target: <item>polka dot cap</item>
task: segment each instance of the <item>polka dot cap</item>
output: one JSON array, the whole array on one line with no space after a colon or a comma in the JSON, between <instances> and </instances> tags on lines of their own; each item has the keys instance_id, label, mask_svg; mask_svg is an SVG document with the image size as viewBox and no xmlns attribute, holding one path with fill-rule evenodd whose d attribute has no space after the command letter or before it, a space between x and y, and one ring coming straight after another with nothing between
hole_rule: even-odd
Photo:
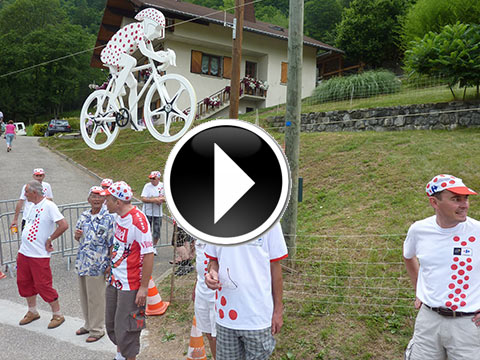
<instances>
[{"instance_id":1,"label":"polka dot cap","mask_svg":"<svg viewBox=\"0 0 480 360\"><path fill-rule=\"evenodd\" d=\"M120 200L129 201L132 199L133 194L131 188L128 184L123 181L119 181L114 183L107 189L101 192L101 195L112 195Z\"/></svg>"},{"instance_id":2,"label":"polka dot cap","mask_svg":"<svg viewBox=\"0 0 480 360\"><path fill-rule=\"evenodd\" d=\"M461 195L477 195L477 193L471 189L465 186L462 180L451 175L443 174L434 177L426 186L426 192L429 197L444 190L448 190L454 193Z\"/></svg>"},{"instance_id":3,"label":"polka dot cap","mask_svg":"<svg viewBox=\"0 0 480 360\"><path fill-rule=\"evenodd\" d=\"M45 174L45 172L43 168L37 168L33 170L33 174L36 175L41 175Z\"/></svg>"},{"instance_id":4,"label":"polka dot cap","mask_svg":"<svg viewBox=\"0 0 480 360\"><path fill-rule=\"evenodd\" d=\"M113 180L108 178L104 178L106 179L103 179L100 186L106 186L108 187L112 185L113 184Z\"/></svg>"},{"instance_id":5,"label":"polka dot cap","mask_svg":"<svg viewBox=\"0 0 480 360\"><path fill-rule=\"evenodd\" d=\"M142 21L147 18L152 20L161 25L164 27L165 25L165 19L163 14L159 10L152 8L148 8L139 12L134 18L138 21Z\"/></svg>"},{"instance_id":6,"label":"polka dot cap","mask_svg":"<svg viewBox=\"0 0 480 360\"><path fill-rule=\"evenodd\" d=\"M101 194L103 190L102 187L98 186L92 186L89 191L89 197L92 193L97 194Z\"/></svg>"},{"instance_id":7,"label":"polka dot cap","mask_svg":"<svg viewBox=\"0 0 480 360\"><path fill-rule=\"evenodd\" d=\"M152 171L149 176L150 179L156 178L160 178L161 176L161 172L159 171Z\"/></svg>"}]
</instances>

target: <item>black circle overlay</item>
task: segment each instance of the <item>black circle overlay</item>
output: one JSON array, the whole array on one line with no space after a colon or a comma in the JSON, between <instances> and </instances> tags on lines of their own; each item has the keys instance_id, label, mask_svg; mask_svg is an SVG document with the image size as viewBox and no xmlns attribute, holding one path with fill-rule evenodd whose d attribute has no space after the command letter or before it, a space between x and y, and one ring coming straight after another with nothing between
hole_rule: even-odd
<instances>
[{"instance_id":1,"label":"black circle overlay","mask_svg":"<svg viewBox=\"0 0 480 360\"><path fill-rule=\"evenodd\" d=\"M243 128L232 126L219 126L201 131L186 142L178 152L172 165L170 177L170 184L173 201L185 220L192 226L208 235L220 237L231 237L240 236L253 231L266 222L279 203L282 187L282 175L280 165L275 154L269 145L260 137L254 133ZM214 224L214 143L219 146L255 183L250 189L218 222Z\"/></svg>"}]
</instances>

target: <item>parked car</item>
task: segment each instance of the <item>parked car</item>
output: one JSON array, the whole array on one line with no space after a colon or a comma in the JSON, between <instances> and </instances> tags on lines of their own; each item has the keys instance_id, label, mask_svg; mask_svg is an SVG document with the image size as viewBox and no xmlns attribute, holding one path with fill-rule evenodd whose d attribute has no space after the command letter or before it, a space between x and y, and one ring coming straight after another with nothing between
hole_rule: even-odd
<instances>
[{"instance_id":1,"label":"parked car","mask_svg":"<svg viewBox=\"0 0 480 360\"><path fill-rule=\"evenodd\" d=\"M45 133L45 136L50 136L56 133L58 133L63 132L63 133L67 132L67 133L72 131L69 123L68 120L60 119L62 120L56 119L52 119L49 123L47 129Z\"/></svg>"},{"instance_id":2,"label":"parked car","mask_svg":"<svg viewBox=\"0 0 480 360\"><path fill-rule=\"evenodd\" d=\"M25 124L22 122L15 122L14 125L16 129L16 134L20 136L25 136L27 135L26 130Z\"/></svg>"}]
</instances>

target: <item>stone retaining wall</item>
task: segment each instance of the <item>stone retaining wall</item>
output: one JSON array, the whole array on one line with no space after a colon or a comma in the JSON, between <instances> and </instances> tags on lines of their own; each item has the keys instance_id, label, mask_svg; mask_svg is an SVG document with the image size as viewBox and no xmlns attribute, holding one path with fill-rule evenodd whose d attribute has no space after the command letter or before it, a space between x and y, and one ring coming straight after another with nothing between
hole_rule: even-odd
<instances>
[{"instance_id":1,"label":"stone retaining wall","mask_svg":"<svg viewBox=\"0 0 480 360\"><path fill-rule=\"evenodd\" d=\"M426 104L368 109L333 111L313 113L306 113L301 115L301 132L318 132L329 131L333 132L344 131L388 131L409 130L452 129L459 127L480 127L480 102L458 102ZM284 116L278 116L267 119L269 126L279 128L284 132L285 122Z\"/></svg>"}]
</instances>

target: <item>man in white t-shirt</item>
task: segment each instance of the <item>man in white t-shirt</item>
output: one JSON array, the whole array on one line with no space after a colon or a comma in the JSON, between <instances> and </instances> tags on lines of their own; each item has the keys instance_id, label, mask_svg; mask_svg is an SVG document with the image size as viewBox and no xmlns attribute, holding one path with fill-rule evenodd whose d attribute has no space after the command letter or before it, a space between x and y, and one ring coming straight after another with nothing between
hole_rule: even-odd
<instances>
[{"instance_id":1,"label":"man in white t-shirt","mask_svg":"<svg viewBox=\"0 0 480 360\"><path fill-rule=\"evenodd\" d=\"M50 184L44 181L45 176L45 172L43 168L37 168L33 170L33 179L41 183L43 188L43 195L49 200L53 201L53 195L52 190ZM20 212L23 207L23 214L26 214L28 211L30 206L32 206L31 202L28 201L25 194L25 190L26 184L22 188L19 200L17 203L13 220L11 226L16 225L18 226L18 219ZM21 228L23 230L25 223L25 218L23 218Z\"/></svg>"},{"instance_id":2,"label":"man in white t-shirt","mask_svg":"<svg viewBox=\"0 0 480 360\"><path fill-rule=\"evenodd\" d=\"M406 350L405 358L413 360L438 359L477 359L480 353L480 263L480 222L467 216L469 205L469 196L478 194L465 186L462 180L450 175L442 174L434 177L426 186L429 202L435 211L435 215L416 222L410 228L404 243L403 254L408 274L416 291L415 308L420 309L416 319L414 334Z\"/></svg>"},{"instance_id":3,"label":"man in white t-shirt","mask_svg":"<svg viewBox=\"0 0 480 360\"><path fill-rule=\"evenodd\" d=\"M205 276L205 282L210 289L216 290L216 348L218 360L263 360L269 358L275 347L275 340L273 336L280 331L283 323L283 284L281 264L279 260L286 258L288 253L281 227L278 222L272 229L259 239L240 245L223 247L219 246L207 245L204 253L210 260L208 266L208 272Z\"/></svg>"},{"instance_id":4,"label":"man in white t-shirt","mask_svg":"<svg viewBox=\"0 0 480 360\"><path fill-rule=\"evenodd\" d=\"M122 181L113 183L107 190L102 191L101 195L107 195L106 204L109 212L116 215L116 222L114 226L114 235L111 253L111 276L106 291L106 306L105 321L107 333L112 342L117 346L117 360L130 359L135 359L140 350L140 334L145 325L145 308L148 291L148 284L153 270L153 245L148 221L143 213L130 203L133 196L130 186Z\"/></svg>"},{"instance_id":5,"label":"man in white t-shirt","mask_svg":"<svg viewBox=\"0 0 480 360\"><path fill-rule=\"evenodd\" d=\"M68 224L54 203L44 197L42 184L34 179L26 184L25 193L27 200L32 204L24 215L25 226L22 232L22 240L17 259L17 284L20 296L25 297L28 305L28 311L19 324L24 326L41 317L36 308L36 300L37 294L50 305L53 315L48 327L50 329L60 326L65 320L60 311L57 291L52 286L52 275L50 265L50 254L53 250L52 241L61 236L68 228Z\"/></svg>"},{"instance_id":6,"label":"man in white t-shirt","mask_svg":"<svg viewBox=\"0 0 480 360\"><path fill-rule=\"evenodd\" d=\"M161 174L160 171L152 171L149 176L150 182L145 185L141 194L141 199L143 203L142 211L147 217L151 227L154 247L158 242L160 237L160 233L162 222L162 205L165 201L165 193L163 185L160 181Z\"/></svg>"}]
</instances>

